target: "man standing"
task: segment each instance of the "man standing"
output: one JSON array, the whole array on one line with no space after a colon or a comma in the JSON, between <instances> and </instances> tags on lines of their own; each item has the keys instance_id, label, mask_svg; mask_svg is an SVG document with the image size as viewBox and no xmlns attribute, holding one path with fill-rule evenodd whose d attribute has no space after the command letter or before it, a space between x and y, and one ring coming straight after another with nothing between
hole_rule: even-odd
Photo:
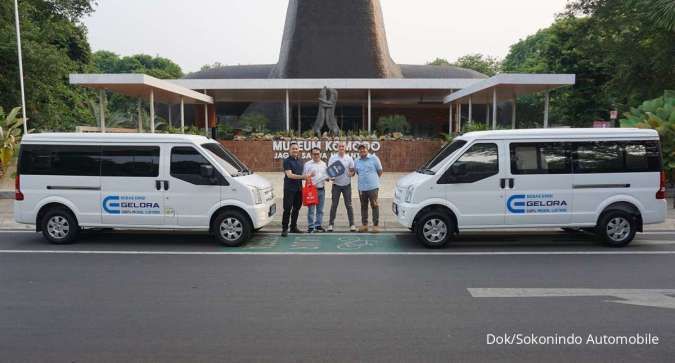
<instances>
[{"instance_id":1,"label":"man standing","mask_svg":"<svg viewBox=\"0 0 675 363\"><path fill-rule=\"evenodd\" d=\"M303 165L299 155L299 146L295 143L291 143L289 152L290 154L288 158L284 159L283 166L285 175L284 180L283 206L282 229L282 236L287 237L289 230L289 221L290 223L290 233L302 233L297 227L297 222L300 209L302 206L302 180L307 179L312 176L307 176L303 175Z\"/></svg>"},{"instance_id":2,"label":"man standing","mask_svg":"<svg viewBox=\"0 0 675 363\"><path fill-rule=\"evenodd\" d=\"M304 165L303 174L306 175L313 175L312 179L318 191L318 205L313 205L308 207L308 233L321 232L325 232L322 226L323 216L323 212L325 197L325 177L327 174L327 164L321 160L321 150L315 147L311 151L311 160Z\"/></svg>"},{"instance_id":3,"label":"man standing","mask_svg":"<svg viewBox=\"0 0 675 363\"><path fill-rule=\"evenodd\" d=\"M352 201L352 192L351 181L355 171L354 161L350 156L346 155L346 145L341 142L338 146L338 154L331 157L329 161L328 165L332 165L336 162L341 162L345 169L345 173L336 177L332 186L332 203L330 211L330 217L329 221L328 232L333 232L336 214L340 199L340 195L343 196L348 218L350 229L352 232L356 231L353 212Z\"/></svg>"},{"instance_id":4,"label":"man standing","mask_svg":"<svg viewBox=\"0 0 675 363\"><path fill-rule=\"evenodd\" d=\"M371 206L373 215L373 233L379 233L379 213L378 196L380 184L380 178L384 172L380 161L378 157L368 153L367 147L363 144L358 147L359 157L355 162L355 170L358 177L358 187L361 206L362 223L362 227L359 228L359 232L368 232L368 203Z\"/></svg>"}]
</instances>

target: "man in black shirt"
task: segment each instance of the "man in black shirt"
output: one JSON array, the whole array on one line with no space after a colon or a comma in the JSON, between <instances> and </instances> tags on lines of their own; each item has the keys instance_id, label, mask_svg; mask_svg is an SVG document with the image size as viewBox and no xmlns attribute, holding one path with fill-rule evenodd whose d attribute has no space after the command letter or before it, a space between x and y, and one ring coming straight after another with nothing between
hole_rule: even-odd
<instances>
[{"instance_id":1,"label":"man in black shirt","mask_svg":"<svg viewBox=\"0 0 675 363\"><path fill-rule=\"evenodd\" d=\"M303 176L303 163L299 156L299 146L295 143L291 143L290 148L290 156L283 161L283 166L285 175L284 182L283 208L282 229L282 236L287 237L289 230L289 221L290 223L290 233L302 233L297 226L297 222L300 209L302 206L302 180L310 178L312 175Z\"/></svg>"}]
</instances>

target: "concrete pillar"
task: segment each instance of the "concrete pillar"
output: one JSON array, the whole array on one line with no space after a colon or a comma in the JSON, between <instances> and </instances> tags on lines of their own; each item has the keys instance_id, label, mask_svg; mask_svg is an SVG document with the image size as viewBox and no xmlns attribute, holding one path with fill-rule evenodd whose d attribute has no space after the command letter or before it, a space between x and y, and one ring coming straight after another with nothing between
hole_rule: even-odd
<instances>
[{"instance_id":1,"label":"concrete pillar","mask_svg":"<svg viewBox=\"0 0 675 363\"><path fill-rule=\"evenodd\" d=\"M461 102L459 103L458 104L458 114L457 121L458 129L461 133L462 127L462 106Z\"/></svg>"},{"instance_id":2,"label":"concrete pillar","mask_svg":"<svg viewBox=\"0 0 675 363\"><path fill-rule=\"evenodd\" d=\"M368 91L368 128L369 134L372 130L372 93L370 89Z\"/></svg>"},{"instance_id":3,"label":"concrete pillar","mask_svg":"<svg viewBox=\"0 0 675 363\"><path fill-rule=\"evenodd\" d=\"M450 103L449 110L449 120L448 118L449 126L448 133L451 134L453 133L453 105L454 104Z\"/></svg>"},{"instance_id":4,"label":"concrete pillar","mask_svg":"<svg viewBox=\"0 0 675 363\"><path fill-rule=\"evenodd\" d=\"M497 105L497 87L493 88L493 100L492 98L493 104L493 108L492 113L493 111L492 129L496 131L497 125L497 119L498 113L497 115L498 110Z\"/></svg>"},{"instance_id":5,"label":"concrete pillar","mask_svg":"<svg viewBox=\"0 0 675 363\"><path fill-rule=\"evenodd\" d=\"M172 104L168 103L170 104L167 104L168 110L168 118L169 126L172 127L173 127L172 120Z\"/></svg>"},{"instance_id":6,"label":"concrete pillar","mask_svg":"<svg viewBox=\"0 0 675 363\"><path fill-rule=\"evenodd\" d=\"M106 133L105 114L106 107L105 102L105 90L101 89L99 93L99 106L100 126L100 130L102 133Z\"/></svg>"},{"instance_id":7,"label":"concrete pillar","mask_svg":"<svg viewBox=\"0 0 675 363\"><path fill-rule=\"evenodd\" d=\"M469 96L469 101L468 118L468 123L471 124L473 119L472 116L472 96Z\"/></svg>"},{"instance_id":8,"label":"concrete pillar","mask_svg":"<svg viewBox=\"0 0 675 363\"><path fill-rule=\"evenodd\" d=\"M511 117L512 125L512 129L516 129L517 124L516 119L517 98L515 95L514 95L512 102L512 113Z\"/></svg>"},{"instance_id":9,"label":"concrete pillar","mask_svg":"<svg viewBox=\"0 0 675 363\"><path fill-rule=\"evenodd\" d=\"M550 93L551 92L547 91L545 93L545 99L544 118L544 128L548 128L549 126L549 109L550 97Z\"/></svg>"},{"instance_id":10,"label":"concrete pillar","mask_svg":"<svg viewBox=\"0 0 675 363\"><path fill-rule=\"evenodd\" d=\"M289 91L287 88L285 91L285 96L286 124L286 131L290 133L290 98Z\"/></svg>"},{"instance_id":11,"label":"concrete pillar","mask_svg":"<svg viewBox=\"0 0 675 363\"><path fill-rule=\"evenodd\" d=\"M208 104L205 103L204 106L204 113L205 131L205 137L209 138L209 129L208 108Z\"/></svg>"},{"instance_id":12,"label":"concrete pillar","mask_svg":"<svg viewBox=\"0 0 675 363\"><path fill-rule=\"evenodd\" d=\"M142 102L141 98L138 98L137 102L138 122L138 131L139 133L143 133L142 113Z\"/></svg>"},{"instance_id":13,"label":"concrete pillar","mask_svg":"<svg viewBox=\"0 0 675 363\"><path fill-rule=\"evenodd\" d=\"M181 133L183 133L185 132L185 128L184 101L183 97L181 97L180 104L180 111Z\"/></svg>"},{"instance_id":14,"label":"concrete pillar","mask_svg":"<svg viewBox=\"0 0 675 363\"><path fill-rule=\"evenodd\" d=\"M155 133L155 117L154 98L154 90L151 89L150 94L150 102L149 100L150 108L150 125L151 133Z\"/></svg>"}]
</instances>

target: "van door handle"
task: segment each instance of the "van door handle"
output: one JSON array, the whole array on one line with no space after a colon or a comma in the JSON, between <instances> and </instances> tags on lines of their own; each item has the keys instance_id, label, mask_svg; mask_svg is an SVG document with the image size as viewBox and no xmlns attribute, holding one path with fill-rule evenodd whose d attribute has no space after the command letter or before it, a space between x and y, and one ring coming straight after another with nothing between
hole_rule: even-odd
<instances>
[{"instance_id":1,"label":"van door handle","mask_svg":"<svg viewBox=\"0 0 675 363\"><path fill-rule=\"evenodd\" d=\"M159 190L157 191L161 190L162 186L161 184L161 180L156 180L156 190Z\"/></svg>"},{"instance_id":2,"label":"van door handle","mask_svg":"<svg viewBox=\"0 0 675 363\"><path fill-rule=\"evenodd\" d=\"M514 189L515 185L515 179L511 178L509 180L509 189Z\"/></svg>"},{"instance_id":3,"label":"van door handle","mask_svg":"<svg viewBox=\"0 0 675 363\"><path fill-rule=\"evenodd\" d=\"M166 180L162 183L164 183L164 188L165 190L169 190L169 182L170 181Z\"/></svg>"},{"instance_id":4,"label":"van door handle","mask_svg":"<svg viewBox=\"0 0 675 363\"><path fill-rule=\"evenodd\" d=\"M500 179L500 187L501 189L505 189L506 187L506 180L507 179L504 178Z\"/></svg>"}]
</instances>

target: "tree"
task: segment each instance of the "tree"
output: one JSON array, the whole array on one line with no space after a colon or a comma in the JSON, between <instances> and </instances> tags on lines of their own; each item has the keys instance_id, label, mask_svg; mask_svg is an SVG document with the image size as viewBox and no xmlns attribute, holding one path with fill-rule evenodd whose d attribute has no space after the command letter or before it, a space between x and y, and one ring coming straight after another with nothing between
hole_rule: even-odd
<instances>
[{"instance_id":1,"label":"tree","mask_svg":"<svg viewBox=\"0 0 675 363\"><path fill-rule=\"evenodd\" d=\"M493 76L501 72L501 62L497 58L476 53L463 56L458 59L452 64L459 67L475 70L488 76Z\"/></svg>"},{"instance_id":2,"label":"tree","mask_svg":"<svg viewBox=\"0 0 675 363\"><path fill-rule=\"evenodd\" d=\"M476 53L459 57L454 63L450 63L447 59L441 58L437 58L433 61L427 63L428 65L445 66L454 66L473 70L489 76L493 76L501 71L501 62L496 58L489 56Z\"/></svg>"},{"instance_id":3,"label":"tree","mask_svg":"<svg viewBox=\"0 0 675 363\"><path fill-rule=\"evenodd\" d=\"M86 30L79 20L93 11L94 2L85 0L21 0L19 4L21 27L27 114L30 127L49 130L67 130L87 120L93 121L93 117L86 106L87 91L68 85L68 73L80 73L88 71L91 53L86 37ZM0 70L0 106L8 108L21 104L13 2L4 0L0 2Z\"/></svg>"}]
</instances>

